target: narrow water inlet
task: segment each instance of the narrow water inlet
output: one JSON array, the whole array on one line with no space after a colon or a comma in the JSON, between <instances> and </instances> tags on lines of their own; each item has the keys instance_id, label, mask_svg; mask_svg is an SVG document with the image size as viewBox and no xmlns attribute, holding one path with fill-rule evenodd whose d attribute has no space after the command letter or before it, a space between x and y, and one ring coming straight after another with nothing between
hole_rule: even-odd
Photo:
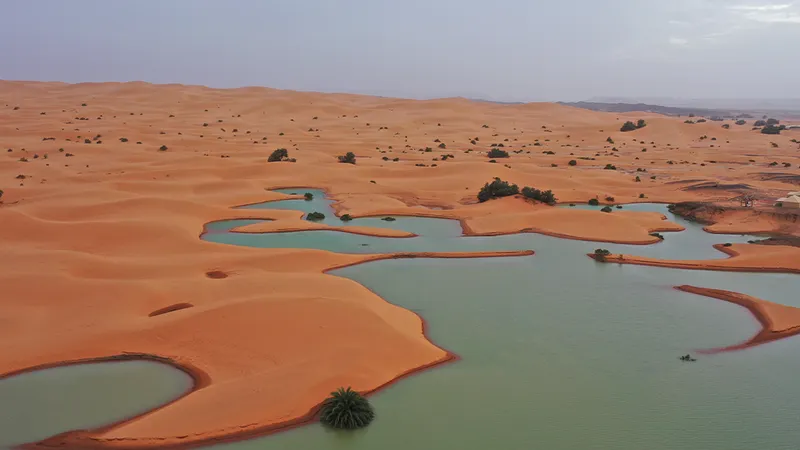
<instances>
[{"instance_id":1,"label":"narrow water inlet","mask_svg":"<svg viewBox=\"0 0 800 450\"><path fill-rule=\"evenodd\" d=\"M194 382L188 374L167 364L150 361L115 361L103 362L81 363L23 373L0 379L0 449L11 448L25 443L36 442L67 431L97 428L131 418L168 403L191 391Z\"/></svg>"}]
</instances>

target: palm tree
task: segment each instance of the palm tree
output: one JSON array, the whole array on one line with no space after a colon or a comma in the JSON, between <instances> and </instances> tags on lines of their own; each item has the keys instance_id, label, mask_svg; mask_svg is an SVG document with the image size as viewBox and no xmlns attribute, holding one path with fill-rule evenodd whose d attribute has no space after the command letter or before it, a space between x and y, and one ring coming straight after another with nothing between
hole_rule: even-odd
<instances>
[{"instance_id":1,"label":"palm tree","mask_svg":"<svg viewBox=\"0 0 800 450\"><path fill-rule=\"evenodd\" d=\"M367 399L357 392L348 387L347 389L340 388L330 394L332 395L324 401L321 410L321 422L326 425L334 428L343 429L355 429L364 427L370 424L375 415L373 410Z\"/></svg>"}]
</instances>

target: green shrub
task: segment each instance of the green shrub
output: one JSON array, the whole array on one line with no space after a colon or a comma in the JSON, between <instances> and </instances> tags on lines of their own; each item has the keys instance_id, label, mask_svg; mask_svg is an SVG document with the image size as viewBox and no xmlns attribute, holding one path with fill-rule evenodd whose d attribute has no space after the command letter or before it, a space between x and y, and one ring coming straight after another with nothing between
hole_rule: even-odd
<instances>
[{"instance_id":1,"label":"green shrub","mask_svg":"<svg viewBox=\"0 0 800 450\"><path fill-rule=\"evenodd\" d=\"M511 184L496 177L492 182L485 184L478 194L478 198L479 202L484 202L490 200L490 199L515 195L519 193L519 187L515 184Z\"/></svg>"},{"instance_id":2,"label":"green shrub","mask_svg":"<svg viewBox=\"0 0 800 450\"><path fill-rule=\"evenodd\" d=\"M304 199L307 201L309 201L313 200L314 197L312 193L310 192L306 192L304 195Z\"/></svg>"},{"instance_id":3,"label":"green shrub","mask_svg":"<svg viewBox=\"0 0 800 450\"><path fill-rule=\"evenodd\" d=\"M159 149L159 151L167 151L168 149L168 147L166 145L162 145Z\"/></svg>"},{"instance_id":4,"label":"green shrub","mask_svg":"<svg viewBox=\"0 0 800 450\"><path fill-rule=\"evenodd\" d=\"M349 214L345 214L340 217L340 220L344 222L348 222L352 220L353 220L351 216Z\"/></svg>"},{"instance_id":5,"label":"green shrub","mask_svg":"<svg viewBox=\"0 0 800 450\"><path fill-rule=\"evenodd\" d=\"M610 206L606 206L601 209L602 212L609 213L613 211L613 210Z\"/></svg>"},{"instance_id":6,"label":"green shrub","mask_svg":"<svg viewBox=\"0 0 800 450\"><path fill-rule=\"evenodd\" d=\"M441 143L437 146L441 149L445 149L446 148L446 144L445 143Z\"/></svg>"},{"instance_id":7,"label":"green shrub","mask_svg":"<svg viewBox=\"0 0 800 450\"><path fill-rule=\"evenodd\" d=\"M611 164L607 164L604 168L604 170L617 170L616 166L615 166Z\"/></svg>"},{"instance_id":8,"label":"green shrub","mask_svg":"<svg viewBox=\"0 0 800 450\"><path fill-rule=\"evenodd\" d=\"M545 203L549 205L554 205L557 200L555 196L551 190L544 191L526 186L521 191L522 195L526 198L538 201Z\"/></svg>"},{"instance_id":9,"label":"green shrub","mask_svg":"<svg viewBox=\"0 0 800 450\"><path fill-rule=\"evenodd\" d=\"M645 127L647 125L645 120L641 119L640 118L637 122L636 127L637 129Z\"/></svg>"},{"instance_id":10,"label":"green shrub","mask_svg":"<svg viewBox=\"0 0 800 450\"><path fill-rule=\"evenodd\" d=\"M653 232L648 234L651 236L656 237L660 240L664 240L664 236L657 232Z\"/></svg>"},{"instance_id":11,"label":"green shrub","mask_svg":"<svg viewBox=\"0 0 800 450\"><path fill-rule=\"evenodd\" d=\"M758 120L754 122L753 126L756 127L762 127L767 125L767 122L764 120Z\"/></svg>"},{"instance_id":12,"label":"green shrub","mask_svg":"<svg viewBox=\"0 0 800 450\"><path fill-rule=\"evenodd\" d=\"M747 122L745 120L741 119L735 122L736 125L745 125Z\"/></svg>"},{"instance_id":13,"label":"green shrub","mask_svg":"<svg viewBox=\"0 0 800 450\"><path fill-rule=\"evenodd\" d=\"M124 137L123 137L119 139L121 143L122 142L124 143L129 141L128 140L128 139Z\"/></svg>"},{"instance_id":14,"label":"green shrub","mask_svg":"<svg viewBox=\"0 0 800 450\"><path fill-rule=\"evenodd\" d=\"M606 141L611 144L613 145L614 144L614 140L610 137L608 137Z\"/></svg>"},{"instance_id":15,"label":"green shrub","mask_svg":"<svg viewBox=\"0 0 800 450\"><path fill-rule=\"evenodd\" d=\"M316 211L307 214L306 220L313 221L317 221L325 219L325 215L323 213L317 212Z\"/></svg>"},{"instance_id":16,"label":"green shrub","mask_svg":"<svg viewBox=\"0 0 800 450\"><path fill-rule=\"evenodd\" d=\"M612 254L609 250L605 249L595 249L594 254L595 260L601 262L605 262L607 257Z\"/></svg>"},{"instance_id":17,"label":"green shrub","mask_svg":"<svg viewBox=\"0 0 800 450\"><path fill-rule=\"evenodd\" d=\"M340 429L356 429L365 427L371 423L375 416L373 409L366 398L349 388L340 388L330 394L332 395L323 402L320 412L320 420L324 425Z\"/></svg>"},{"instance_id":18,"label":"green shrub","mask_svg":"<svg viewBox=\"0 0 800 450\"><path fill-rule=\"evenodd\" d=\"M570 160L568 163L569 166L575 166L577 165L577 161L575 160Z\"/></svg>"},{"instance_id":19,"label":"green shrub","mask_svg":"<svg viewBox=\"0 0 800 450\"><path fill-rule=\"evenodd\" d=\"M769 118L766 122L766 125L777 125L781 122L778 120L773 118Z\"/></svg>"},{"instance_id":20,"label":"green shrub","mask_svg":"<svg viewBox=\"0 0 800 450\"><path fill-rule=\"evenodd\" d=\"M0 191L0 199L2 199L2 197L4 193L4 192L1 188Z\"/></svg>"},{"instance_id":21,"label":"green shrub","mask_svg":"<svg viewBox=\"0 0 800 450\"><path fill-rule=\"evenodd\" d=\"M620 131L625 132L633 131L637 129L637 125L630 121L626 121L621 128Z\"/></svg>"},{"instance_id":22,"label":"green shrub","mask_svg":"<svg viewBox=\"0 0 800 450\"><path fill-rule=\"evenodd\" d=\"M509 156L508 152L501 150L497 148L492 148L488 153L488 157L491 158L508 158Z\"/></svg>"},{"instance_id":23,"label":"green shrub","mask_svg":"<svg viewBox=\"0 0 800 450\"><path fill-rule=\"evenodd\" d=\"M598 206L599 204L599 200L595 198L593 198L588 201L588 203L589 205L594 206Z\"/></svg>"},{"instance_id":24,"label":"green shrub","mask_svg":"<svg viewBox=\"0 0 800 450\"><path fill-rule=\"evenodd\" d=\"M388 216L381 219L381 220L389 222L396 221L396 219L394 217Z\"/></svg>"},{"instance_id":25,"label":"green shrub","mask_svg":"<svg viewBox=\"0 0 800 450\"><path fill-rule=\"evenodd\" d=\"M288 150L284 148L279 148L275 150L274 150L268 158L268 162L274 162L281 161L286 158L288 158Z\"/></svg>"},{"instance_id":26,"label":"green shrub","mask_svg":"<svg viewBox=\"0 0 800 450\"><path fill-rule=\"evenodd\" d=\"M640 193L639 196L640 200L641 199L645 198L645 194L644 193Z\"/></svg>"},{"instance_id":27,"label":"green shrub","mask_svg":"<svg viewBox=\"0 0 800 450\"><path fill-rule=\"evenodd\" d=\"M356 158L354 153L352 152L347 152L346 154L338 157L338 161L341 163L354 164L356 164Z\"/></svg>"},{"instance_id":28,"label":"green shrub","mask_svg":"<svg viewBox=\"0 0 800 450\"><path fill-rule=\"evenodd\" d=\"M783 129L779 127L774 125L767 125L761 129L761 133L763 134L774 135L779 135L782 130Z\"/></svg>"}]
</instances>

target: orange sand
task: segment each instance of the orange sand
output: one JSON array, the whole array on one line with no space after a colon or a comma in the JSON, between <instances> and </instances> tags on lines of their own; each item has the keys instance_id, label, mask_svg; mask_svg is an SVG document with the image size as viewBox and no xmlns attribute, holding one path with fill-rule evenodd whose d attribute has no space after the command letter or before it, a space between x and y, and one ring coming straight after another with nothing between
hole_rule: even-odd
<instances>
[{"instance_id":1,"label":"orange sand","mask_svg":"<svg viewBox=\"0 0 800 450\"><path fill-rule=\"evenodd\" d=\"M645 257L626 255L609 255L606 259L608 263L631 264L697 270L707 270L753 272L800 273L800 248L796 247L775 245L771 246L752 244L734 244L729 247L717 244L713 247L731 256L725 259L697 260L664 260Z\"/></svg>"},{"instance_id":2,"label":"orange sand","mask_svg":"<svg viewBox=\"0 0 800 450\"><path fill-rule=\"evenodd\" d=\"M774 303L743 294L727 291L683 285L676 288L679 290L715 298L737 304L748 309L760 323L762 328L757 334L745 342L732 346L705 352L709 353L739 350L763 344L769 342L800 334L800 309L793 307Z\"/></svg>"},{"instance_id":3,"label":"orange sand","mask_svg":"<svg viewBox=\"0 0 800 450\"><path fill-rule=\"evenodd\" d=\"M553 190L562 203L612 196L615 202L647 201L724 200L737 194L721 190L684 190L689 185L704 181L742 182L775 197L797 188L759 173L800 173L791 133L768 137L737 126L725 131L715 122L693 125L659 115L600 113L551 104L499 105L456 99L416 101L350 95L305 93L256 88L217 90L194 86L123 83L80 84L0 82L0 187L4 192L0 206L0 375L49 364L133 353L153 355L206 374L207 382L182 399L130 421L90 433L68 433L51 442L87 447L187 445L216 438L237 438L303 420L331 390L344 384L368 392L404 374L452 358L424 336L422 320L414 313L389 304L356 282L323 274L328 269L376 258L311 250L241 248L201 241L198 237L207 221L246 217L276 220L237 231L325 228L302 221L297 211L235 210L230 206L286 198L266 190L287 185L327 188L340 215L421 215L459 219L470 234L497 234L525 230L573 238L645 244L654 242L649 231L678 229L657 214L616 211L610 214L553 208L512 198L476 204L478 188L495 176L521 185ZM794 250L772 247L737 246L742 255L718 263L749 270L769 264L782 267L800 260ZM512 156L490 164L485 154L491 143L502 143ZM267 156L277 147L285 147L297 162L266 163ZM622 121L641 118L648 120L648 127L631 133L618 132ZM338 164L335 156L355 151L357 165ZM767 166L772 160L792 163L789 169ZM601 170L609 162L619 170ZM193 307L171 310L184 302Z\"/></svg>"}]
</instances>

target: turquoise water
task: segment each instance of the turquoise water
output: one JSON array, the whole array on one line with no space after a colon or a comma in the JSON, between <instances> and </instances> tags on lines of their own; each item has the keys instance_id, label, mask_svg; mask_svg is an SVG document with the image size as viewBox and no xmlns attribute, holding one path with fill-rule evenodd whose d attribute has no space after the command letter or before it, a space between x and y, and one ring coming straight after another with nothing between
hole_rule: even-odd
<instances>
[{"instance_id":1,"label":"turquoise water","mask_svg":"<svg viewBox=\"0 0 800 450\"><path fill-rule=\"evenodd\" d=\"M666 241L647 246L616 245L554 238L535 234L488 237L463 237L458 221L399 217L392 223L373 218L338 221L321 191L312 190L314 201L288 200L240 208L289 209L324 212L328 225L389 227L418 233L415 238L377 238L336 231L260 234L230 233L231 228L259 220L222 221L209 224L203 239L217 243L268 248L316 248L345 253L371 253L425 251L536 250L535 256L461 259L422 258L378 261L337 270L330 275L353 279L395 304L417 312L429 322L429 336L438 345L460 355L462 360L407 378L370 397L378 416L369 428L351 433L333 431L316 424L261 438L207 447L219 450L283 450L332 449L355 450L523 449L606 450L797 450L800 436L796 421L800 392L794 377L800 370L800 346L796 337L741 351L708 355L700 352L744 342L760 329L748 310L726 302L674 290L673 286L684 284L737 291L800 308L800 275L695 271L597 263L585 255L599 247L622 253L676 259L704 259L727 257L710 246L716 243L745 242L755 237L707 234L698 225L673 216L664 205L644 204L624 206L629 210L659 211L688 229L678 233L664 233ZM163 404L189 388L188 375L157 363L130 363L86 365L46 370L0 381L0 446L37 440L70 429L100 426ZM683 363L677 359L688 352L698 357L697 363ZM310 190L290 189L299 195Z\"/></svg>"},{"instance_id":2,"label":"turquoise water","mask_svg":"<svg viewBox=\"0 0 800 450\"><path fill-rule=\"evenodd\" d=\"M66 431L96 428L143 413L166 403L186 393L192 386L192 379L185 373L168 365L146 361L126 361L72 365L32 372L0 380L0 448L6 449L16 445L37 441Z\"/></svg>"},{"instance_id":3,"label":"turquoise water","mask_svg":"<svg viewBox=\"0 0 800 450\"><path fill-rule=\"evenodd\" d=\"M708 355L695 353L745 341L760 329L746 309L726 302L677 291L672 286L686 284L737 291L800 308L800 279L797 275L708 272L596 263L584 255L600 247L624 253L668 258L701 259L726 257L710 247L716 243L748 241L754 237L713 235L703 232L700 226L672 216L663 205L635 205L626 209L656 210L687 227L685 232L665 234L666 241L649 246L630 246L566 240L531 234L483 238L461 237L451 232L459 223L432 222L432 235L425 232L426 219L414 219L416 239L372 238L333 231L319 231L258 235L229 233L204 236L216 242L259 247L301 247L353 253L412 251L536 250L536 256L506 258L385 260L336 270L333 275L353 279L378 293L386 300L421 314L428 322L432 341L460 355L462 360L407 379L371 397L379 418L367 429L353 433L336 432L314 425L249 441L212 446L216 449L469 449L605 449L708 450L797 449L800 436L795 417L800 391L793 378L800 368L800 347L793 338L737 352ZM676 358L689 352L700 360L687 365ZM269 208L287 208L293 204L275 201ZM407 218L399 218L390 225L404 227ZM313 209L329 214L320 203Z\"/></svg>"}]
</instances>

